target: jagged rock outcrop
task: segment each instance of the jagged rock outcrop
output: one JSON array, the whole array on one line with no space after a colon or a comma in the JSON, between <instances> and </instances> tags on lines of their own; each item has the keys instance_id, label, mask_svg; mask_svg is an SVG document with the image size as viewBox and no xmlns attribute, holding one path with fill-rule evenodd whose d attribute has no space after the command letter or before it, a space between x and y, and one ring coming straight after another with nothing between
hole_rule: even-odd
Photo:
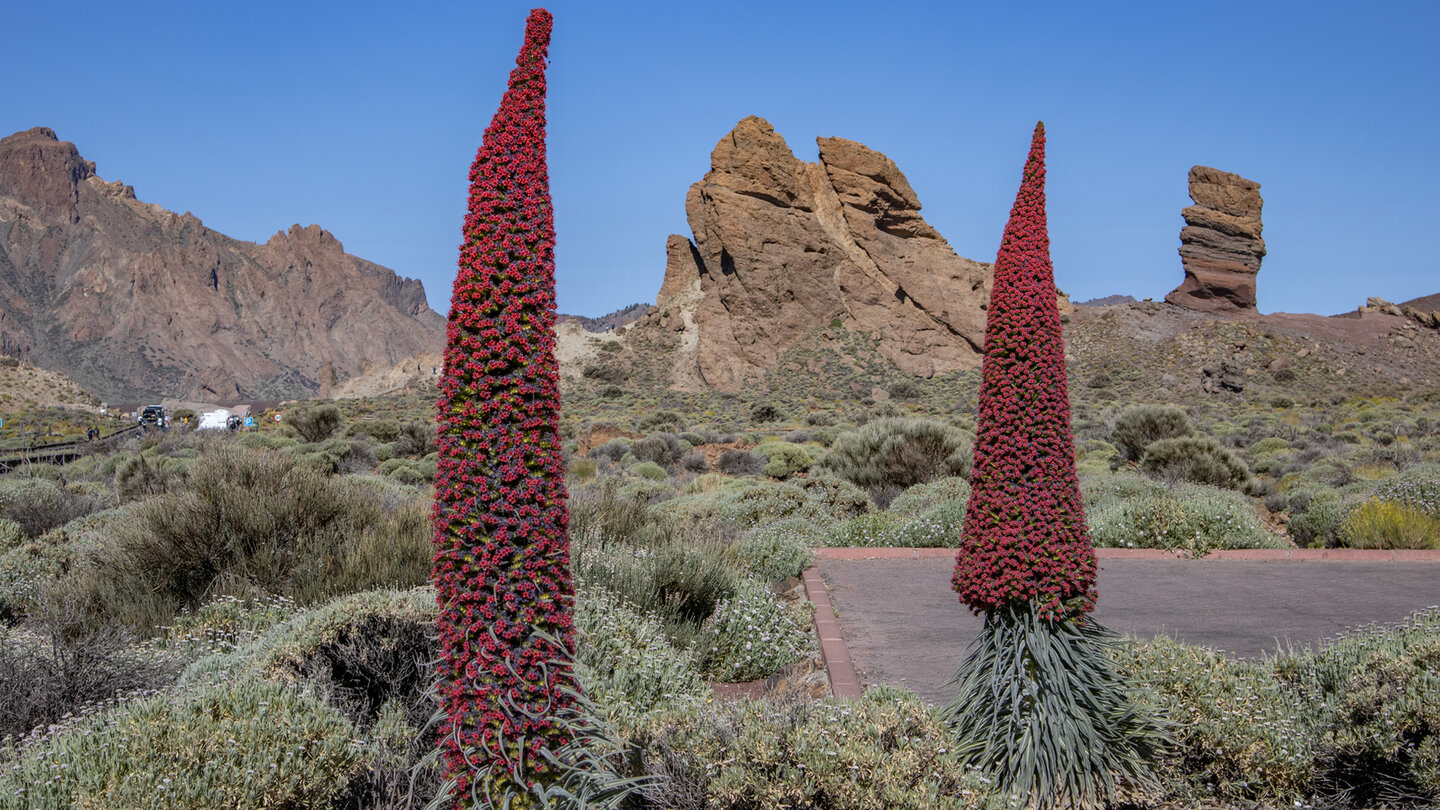
<instances>
[{"instance_id":1,"label":"jagged rock outcrop","mask_svg":"<svg viewBox=\"0 0 1440 810\"><path fill-rule=\"evenodd\" d=\"M882 354L904 371L924 377L979 365L990 282L990 265L960 257L920 214L921 204L902 172L886 156L853 141L819 137L819 163L800 162L767 121L753 116L743 120L713 149L709 173L686 194L686 213L694 238L669 236L665 277L652 318L690 336L680 344L703 385L732 392L776 367L780 353L814 329L835 323L874 337ZM669 317L671 308L682 309L680 318Z\"/></svg>"},{"instance_id":2,"label":"jagged rock outcrop","mask_svg":"<svg viewBox=\"0 0 1440 810\"><path fill-rule=\"evenodd\" d=\"M413 355L438 351L444 340L444 318L427 307L422 283L345 253L339 240L317 226L295 226L259 244L236 240L204 227L198 218L139 201L130 185L104 182L73 146L43 126L0 139L0 351L67 374L87 389L113 402L171 396L206 401L304 396L372 368L387 367Z\"/></svg>"},{"instance_id":3,"label":"jagged rock outcrop","mask_svg":"<svg viewBox=\"0 0 1440 810\"><path fill-rule=\"evenodd\" d=\"M1215 312L1256 311L1256 278L1266 250L1262 232L1260 184L1234 174L1198 165L1189 171L1189 194L1195 204L1182 210L1186 225L1182 228L1180 253L1185 274L1182 284L1165 297L1167 302L1196 310Z\"/></svg>"}]
</instances>

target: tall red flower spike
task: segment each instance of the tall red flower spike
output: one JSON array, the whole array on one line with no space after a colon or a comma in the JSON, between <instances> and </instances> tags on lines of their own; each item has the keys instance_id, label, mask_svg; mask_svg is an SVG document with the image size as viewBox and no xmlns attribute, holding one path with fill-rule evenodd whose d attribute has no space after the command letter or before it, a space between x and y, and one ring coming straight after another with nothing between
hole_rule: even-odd
<instances>
[{"instance_id":1,"label":"tall red flower spike","mask_svg":"<svg viewBox=\"0 0 1440 810\"><path fill-rule=\"evenodd\" d=\"M551 767L542 755L569 742L556 718L574 703L565 688L576 688L569 669L554 662L570 660L573 649L573 585L569 568L566 496L559 430L558 368L555 353L554 233L545 149L545 65L553 17L542 8L529 14L524 42L505 93L471 168L469 202L450 312L438 410L439 430L434 512L436 550L433 575L438 592L442 698L448 717L441 734L447 770L457 784L458 806L482 805L486 795L523 792L545 778Z\"/></svg>"},{"instance_id":2,"label":"tall red flower spike","mask_svg":"<svg viewBox=\"0 0 1440 810\"><path fill-rule=\"evenodd\" d=\"M980 392L978 429L962 543L952 582L962 601L978 613L1014 603L1036 601L1042 617L1056 619L1087 613L1094 608L1097 563L1085 523L1075 470L1061 326L1049 250L1045 203L1044 122L1037 124L1022 181L997 256L988 312Z\"/></svg>"}]
</instances>

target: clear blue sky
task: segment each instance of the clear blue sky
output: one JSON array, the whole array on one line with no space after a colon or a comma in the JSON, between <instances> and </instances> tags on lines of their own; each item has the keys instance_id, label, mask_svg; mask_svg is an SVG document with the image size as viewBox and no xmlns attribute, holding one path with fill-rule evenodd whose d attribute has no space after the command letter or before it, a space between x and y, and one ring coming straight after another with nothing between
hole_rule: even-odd
<instances>
[{"instance_id":1,"label":"clear blue sky","mask_svg":"<svg viewBox=\"0 0 1440 810\"><path fill-rule=\"evenodd\" d=\"M890 156L910 178L928 218L963 256L993 261L1035 121L1045 119L1049 140L1049 215L1057 283L1077 300L1117 293L1160 298L1183 278L1176 251L1190 165L1211 165L1261 182L1268 249L1258 282L1261 311L1336 313L1378 295L1397 301L1440 291L1436 254L1440 113L1440 3L1430 2L911 2L611 2L559 0L551 49L549 150L558 235L558 291L560 311L593 316L655 296L662 278L666 235L689 232L682 207L687 187L704 174L714 143L746 114L767 117L801 158L814 160L816 135L855 139ZM471 159L505 86L532 2L189 2L10 3L5 13L7 79L0 100L0 135L43 124L77 145L103 178L132 184L141 200L192 213L227 235L259 242L294 223L320 223L356 254L423 281L433 308L447 310Z\"/></svg>"}]
</instances>

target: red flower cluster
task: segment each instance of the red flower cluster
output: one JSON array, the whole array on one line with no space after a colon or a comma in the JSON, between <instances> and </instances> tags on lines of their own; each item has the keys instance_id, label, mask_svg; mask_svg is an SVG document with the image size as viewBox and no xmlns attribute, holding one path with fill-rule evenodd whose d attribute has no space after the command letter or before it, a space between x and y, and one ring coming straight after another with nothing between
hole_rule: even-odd
<instances>
[{"instance_id":1,"label":"red flower cluster","mask_svg":"<svg viewBox=\"0 0 1440 810\"><path fill-rule=\"evenodd\" d=\"M549 771L541 752L569 742L554 718L573 703L563 689L576 687L569 669L554 662L571 658L574 638L564 470L558 433L559 399L555 347L554 234L545 150L545 64L553 17L537 8L528 17L525 40L498 111L486 132L470 173L470 196L451 307L438 408L439 430L434 512L436 551L433 576L438 590L441 694L449 718L441 733L448 772L457 780L460 807L509 778L515 792L523 792ZM475 773L488 768L490 785L473 785Z\"/></svg>"},{"instance_id":2,"label":"red flower cluster","mask_svg":"<svg viewBox=\"0 0 1440 810\"><path fill-rule=\"evenodd\" d=\"M1062 334L1050 257L1045 207L1044 122L1037 125L1022 181L998 252L987 318L977 436L964 534L952 582L961 599L977 613L1024 601L1038 601L1043 617L1058 619L1093 610L1097 564L1085 522L1074 463Z\"/></svg>"}]
</instances>

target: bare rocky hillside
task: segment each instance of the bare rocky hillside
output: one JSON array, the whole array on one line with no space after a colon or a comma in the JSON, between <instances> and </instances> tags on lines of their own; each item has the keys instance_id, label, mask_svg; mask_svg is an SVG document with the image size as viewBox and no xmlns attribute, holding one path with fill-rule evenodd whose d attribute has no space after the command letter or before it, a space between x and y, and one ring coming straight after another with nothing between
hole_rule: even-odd
<instances>
[{"instance_id":1,"label":"bare rocky hillside","mask_svg":"<svg viewBox=\"0 0 1440 810\"><path fill-rule=\"evenodd\" d=\"M421 283L346 253L338 239L317 226L294 226L261 244L235 240L205 227L198 218L139 201L131 186L102 180L74 146L43 126L0 139L0 352L64 373L88 391L112 401L143 400L165 395L207 401L309 396L369 370L393 366L404 358L441 350L444 338L444 318L428 308Z\"/></svg>"}]
</instances>

